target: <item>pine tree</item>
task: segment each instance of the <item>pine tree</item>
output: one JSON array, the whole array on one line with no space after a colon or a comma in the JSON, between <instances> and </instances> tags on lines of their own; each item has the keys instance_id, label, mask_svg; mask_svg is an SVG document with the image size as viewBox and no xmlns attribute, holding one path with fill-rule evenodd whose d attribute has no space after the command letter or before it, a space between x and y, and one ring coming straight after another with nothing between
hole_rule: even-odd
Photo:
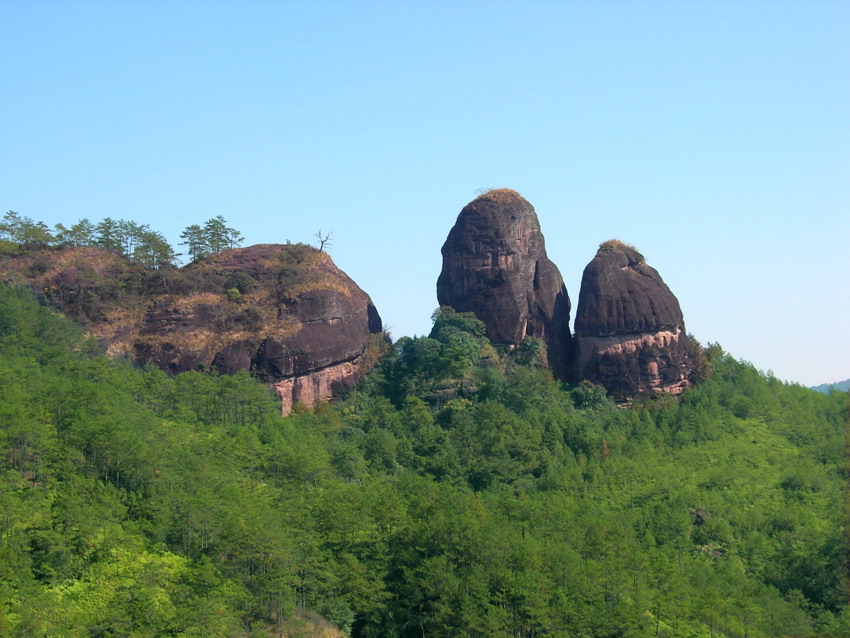
<instances>
[{"instance_id":1,"label":"pine tree","mask_svg":"<svg viewBox=\"0 0 850 638\"><path fill-rule=\"evenodd\" d=\"M206 221L203 228L204 238L210 253L214 254L224 250L234 248L241 244L243 240L241 233L235 229L228 227L225 219L220 215Z\"/></svg>"},{"instance_id":2,"label":"pine tree","mask_svg":"<svg viewBox=\"0 0 850 638\"><path fill-rule=\"evenodd\" d=\"M191 260L195 261L204 257L210 253L205 238L204 230L198 224L194 224L187 227L180 236L184 241L179 244L187 246L187 252Z\"/></svg>"},{"instance_id":3,"label":"pine tree","mask_svg":"<svg viewBox=\"0 0 850 638\"><path fill-rule=\"evenodd\" d=\"M0 223L0 238L4 238L23 246L51 245L57 241L44 222L37 222L14 211L8 211Z\"/></svg>"},{"instance_id":4,"label":"pine tree","mask_svg":"<svg viewBox=\"0 0 850 638\"><path fill-rule=\"evenodd\" d=\"M121 253L123 250L119 222L108 217L97 224L95 228L96 233L95 242L97 245L105 249Z\"/></svg>"},{"instance_id":5,"label":"pine tree","mask_svg":"<svg viewBox=\"0 0 850 638\"><path fill-rule=\"evenodd\" d=\"M134 261L147 268L158 270L164 268L172 266L177 256L172 248L162 235L161 233L145 229L138 234L137 240L132 257Z\"/></svg>"}]
</instances>

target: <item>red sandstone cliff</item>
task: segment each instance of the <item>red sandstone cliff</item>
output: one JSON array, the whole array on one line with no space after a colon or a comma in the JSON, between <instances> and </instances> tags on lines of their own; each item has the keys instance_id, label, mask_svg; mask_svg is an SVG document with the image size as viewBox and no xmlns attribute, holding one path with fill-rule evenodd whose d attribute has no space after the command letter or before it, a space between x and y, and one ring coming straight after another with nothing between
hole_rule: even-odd
<instances>
[{"instance_id":1,"label":"red sandstone cliff","mask_svg":"<svg viewBox=\"0 0 850 638\"><path fill-rule=\"evenodd\" d=\"M616 398L626 398L642 393L662 391L677 394L690 385L694 362L678 301L655 269L651 268L640 253L619 241L613 240L602 244L597 254L584 270L576 317L577 365L579 377L602 385Z\"/></svg>"},{"instance_id":2,"label":"red sandstone cliff","mask_svg":"<svg viewBox=\"0 0 850 638\"><path fill-rule=\"evenodd\" d=\"M351 385L374 365L381 342L381 320L369 297L344 273L337 268L327 254L302 244L265 244L225 251L173 271L144 271L117 255L97 248L46 248L4 260L2 271L7 281L27 283L80 323L103 342L111 356L127 355L177 374L195 368L231 373L246 369L272 385L282 400L284 414L298 401L311 405Z\"/></svg>"}]
</instances>

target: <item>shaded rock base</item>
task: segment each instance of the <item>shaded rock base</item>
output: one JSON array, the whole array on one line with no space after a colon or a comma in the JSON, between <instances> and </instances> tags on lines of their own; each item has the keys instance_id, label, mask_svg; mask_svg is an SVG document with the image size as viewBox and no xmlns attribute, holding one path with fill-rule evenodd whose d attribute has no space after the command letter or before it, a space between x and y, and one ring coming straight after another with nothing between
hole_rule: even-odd
<instances>
[{"instance_id":1,"label":"shaded rock base","mask_svg":"<svg viewBox=\"0 0 850 638\"><path fill-rule=\"evenodd\" d=\"M279 397L283 416L290 414L295 403L301 403L310 408L314 407L318 401L328 400L331 396L337 396L344 390L353 386L361 377L364 373L361 356L353 360L329 366L302 376L295 376L276 381L270 385Z\"/></svg>"},{"instance_id":2,"label":"shaded rock base","mask_svg":"<svg viewBox=\"0 0 850 638\"><path fill-rule=\"evenodd\" d=\"M692 385L689 380L690 368L690 354L687 337L680 327L673 330L664 330L653 333L622 334L603 337L578 337L578 366L580 377L605 386L612 396L622 399L638 394L664 392L676 395Z\"/></svg>"}]
</instances>

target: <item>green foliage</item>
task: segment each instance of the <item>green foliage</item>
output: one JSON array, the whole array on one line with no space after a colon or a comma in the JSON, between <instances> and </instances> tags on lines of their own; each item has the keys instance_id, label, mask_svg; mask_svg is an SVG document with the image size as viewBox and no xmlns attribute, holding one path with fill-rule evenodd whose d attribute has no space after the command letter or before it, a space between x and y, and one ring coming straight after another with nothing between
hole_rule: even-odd
<instances>
[{"instance_id":1,"label":"green foliage","mask_svg":"<svg viewBox=\"0 0 850 638\"><path fill-rule=\"evenodd\" d=\"M701 343L691 334L687 335L690 350L693 357L693 370L691 379L694 384L700 384L709 378L713 371L715 363L724 355L722 348L716 343L710 343L707 347L703 347Z\"/></svg>"},{"instance_id":2,"label":"green foliage","mask_svg":"<svg viewBox=\"0 0 850 638\"><path fill-rule=\"evenodd\" d=\"M239 246L243 240L240 232L235 229L228 227L225 219L220 215L206 221L203 226L195 224L187 227L180 236L184 241L180 244L186 246L190 259L194 261Z\"/></svg>"},{"instance_id":3,"label":"green foliage","mask_svg":"<svg viewBox=\"0 0 850 638\"><path fill-rule=\"evenodd\" d=\"M147 268L156 269L171 266L176 258L174 251L161 234L155 231L151 231L148 225L141 225L129 220L114 220L110 218L106 218L94 227L94 244L106 249L117 253ZM78 229L67 234L75 241L75 245L82 245L77 242L86 236L86 227L82 225L88 221L84 220L71 229Z\"/></svg>"},{"instance_id":4,"label":"green foliage","mask_svg":"<svg viewBox=\"0 0 850 638\"><path fill-rule=\"evenodd\" d=\"M102 359L77 327L35 303L26 291L0 287L0 634L14 636L260 636L293 633L317 613L353 636L701 636L847 635L850 625L843 580L843 457L847 394L825 395L771 378L709 346L712 376L680 398L662 397L618 408L594 385L562 388L529 354L494 350L474 318L441 309L430 337L402 339L376 370L342 401L282 418L270 390L248 376L189 373L175 377Z\"/></svg>"},{"instance_id":5,"label":"green foliage","mask_svg":"<svg viewBox=\"0 0 850 638\"><path fill-rule=\"evenodd\" d=\"M121 255L145 268L155 270L173 266L177 255L162 235L146 226L127 220L115 220L108 217L95 225L86 218L68 228L61 224L55 225L55 232L51 233L44 222L36 222L13 211L8 211L0 223L0 252L7 254L20 254L27 251L52 246L97 246Z\"/></svg>"},{"instance_id":6,"label":"green foliage","mask_svg":"<svg viewBox=\"0 0 850 638\"><path fill-rule=\"evenodd\" d=\"M44 246L54 243L55 239L44 222L37 222L14 211L8 211L0 222L0 239L4 239L24 247Z\"/></svg>"},{"instance_id":7,"label":"green foliage","mask_svg":"<svg viewBox=\"0 0 850 638\"><path fill-rule=\"evenodd\" d=\"M9 210L0 221L0 254L18 254L24 250L48 246L97 246L119 254L149 270L158 270L173 267L178 255L160 232L151 230L149 226L132 221L108 217L95 224L85 218L68 228L61 224L56 225L53 234L44 222L36 221ZM203 226L191 224L180 236L192 261L238 246L243 242L241 232L229 227L223 216L217 216L206 221Z\"/></svg>"},{"instance_id":8,"label":"green foliage","mask_svg":"<svg viewBox=\"0 0 850 638\"><path fill-rule=\"evenodd\" d=\"M200 225L194 224L187 227L180 236L184 241L180 244L186 246L188 254L191 260L195 261L208 255L208 250L205 242L203 230Z\"/></svg>"},{"instance_id":9,"label":"green foliage","mask_svg":"<svg viewBox=\"0 0 850 638\"><path fill-rule=\"evenodd\" d=\"M95 239L96 227L87 219L83 219L72 225L70 229L66 228L61 224L56 225L56 231L55 235L58 243L71 246L89 246L95 244Z\"/></svg>"},{"instance_id":10,"label":"green foliage","mask_svg":"<svg viewBox=\"0 0 850 638\"><path fill-rule=\"evenodd\" d=\"M137 235L137 240L133 248L131 260L150 270L159 270L173 266L177 256L171 246L159 232L149 230L147 227L143 227Z\"/></svg>"},{"instance_id":11,"label":"green foliage","mask_svg":"<svg viewBox=\"0 0 850 638\"><path fill-rule=\"evenodd\" d=\"M430 337L445 342L453 335L464 334L476 338L481 338L485 336L485 324L470 312L459 313L447 306L441 306L432 315L433 326Z\"/></svg>"},{"instance_id":12,"label":"green foliage","mask_svg":"<svg viewBox=\"0 0 850 638\"><path fill-rule=\"evenodd\" d=\"M126 228L126 224L120 223L124 220L117 221L108 217L99 222L95 227L95 244L107 250L122 253L125 242L122 236L124 228Z\"/></svg>"}]
</instances>

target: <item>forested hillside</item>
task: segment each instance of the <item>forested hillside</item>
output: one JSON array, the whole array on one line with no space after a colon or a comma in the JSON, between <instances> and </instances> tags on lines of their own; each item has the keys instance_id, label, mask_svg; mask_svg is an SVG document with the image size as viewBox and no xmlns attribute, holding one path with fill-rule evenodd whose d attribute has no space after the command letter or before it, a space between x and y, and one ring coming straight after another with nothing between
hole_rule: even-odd
<instances>
[{"instance_id":1,"label":"forested hillside","mask_svg":"<svg viewBox=\"0 0 850 638\"><path fill-rule=\"evenodd\" d=\"M23 289L1 288L0 304L0 636L303 636L320 615L353 637L756 636L850 633L845 571L844 440L848 394L826 395L764 375L712 345L700 361L705 382L682 394L615 406L597 385L561 386L541 366L544 348L530 339L511 352L492 346L475 318L445 310L437 313L430 337L402 338L378 367L342 400L283 417L268 388L245 374L222 376L189 372L177 376L105 358L77 327L38 303Z\"/></svg>"}]
</instances>

